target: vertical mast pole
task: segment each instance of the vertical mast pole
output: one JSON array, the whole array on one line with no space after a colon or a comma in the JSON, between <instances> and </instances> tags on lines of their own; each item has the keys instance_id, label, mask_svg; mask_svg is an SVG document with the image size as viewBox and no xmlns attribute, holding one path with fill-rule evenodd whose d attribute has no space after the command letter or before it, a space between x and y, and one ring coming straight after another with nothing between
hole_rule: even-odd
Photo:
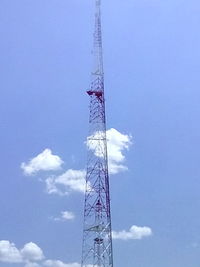
<instances>
[{"instance_id":1,"label":"vertical mast pole","mask_svg":"<svg viewBox=\"0 0 200 267\"><path fill-rule=\"evenodd\" d=\"M95 11L95 25L93 51L94 63L93 70L91 74L91 86L87 93L90 98L90 108L89 123L90 129L89 136L87 140L88 152L85 196L84 211L83 247L82 248L82 258L81 267L113 267L112 240L111 225L110 202L109 184L108 165L107 150L106 127L105 105L104 92L103 52L102 47L101 18L101 0L96 0Z\"/></svg>"}]
</instances>

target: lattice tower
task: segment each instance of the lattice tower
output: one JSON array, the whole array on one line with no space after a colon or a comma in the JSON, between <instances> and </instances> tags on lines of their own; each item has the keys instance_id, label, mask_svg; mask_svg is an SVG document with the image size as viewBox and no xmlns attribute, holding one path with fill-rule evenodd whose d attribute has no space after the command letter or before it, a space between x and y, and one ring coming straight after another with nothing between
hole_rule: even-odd
<instances>
[{"instance_id":1,"label":"lattice tower","mask_svg":"<svg viewBox=\"0 0 200 267\"><path fill-rule=\"evenodd\" d=\"M89 131L89 136L87 140L88 150L87 164L86 185L84 209L84 223L83 236L82 259L81 267L113 267L112 240L111 221L110 202L109 183L108 164L107 149L106 124L104 90L103 52L102 47L101 18L101 0L96 0L95 5L95 25L93 51L94 63L93 70L91 74L91 86L87 93L90 98Z\"/></svg>"}]
</instances>

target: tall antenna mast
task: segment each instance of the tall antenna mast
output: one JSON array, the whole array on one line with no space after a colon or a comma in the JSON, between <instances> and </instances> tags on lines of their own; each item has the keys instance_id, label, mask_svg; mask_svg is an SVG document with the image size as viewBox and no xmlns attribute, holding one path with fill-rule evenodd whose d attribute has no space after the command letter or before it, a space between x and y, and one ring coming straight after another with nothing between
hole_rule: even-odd
<instances>
[{"instance_id":1,"label":"tall antenna mast","mask_svg":"<svg viewBox=\"0 0 200 267\"><path fill-rule=\"evenodd\" d=\"M88 152L85 196L84 213L83 245L82 250L82 260L81 267L113 267L112 242L111 220L110 207L109 179L108 170L107 144L106 133L105 99L104 98L104 82L103 59L102 43L101 24L101 0L96 0L95 11L95 25L93 51L94 61L93 70L91 74L91 86L87 93L90 98L90 106L89 123L90 127L89 136L87 140Z\"/></svg>"}]
</instances>

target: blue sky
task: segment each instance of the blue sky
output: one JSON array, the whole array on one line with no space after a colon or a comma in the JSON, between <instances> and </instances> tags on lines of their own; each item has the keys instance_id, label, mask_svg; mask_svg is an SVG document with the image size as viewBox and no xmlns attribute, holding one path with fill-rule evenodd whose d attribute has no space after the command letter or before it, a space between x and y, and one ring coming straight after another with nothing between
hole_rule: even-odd
<instances>
[{"instance_id":1,"label":"blue sky","mask_svg":"<svg viewBox=\"0 0 200 267\"><path fill-rule=\"evenodd\" d=\"M111 176L111 201L113 230L118 234L124 229L126 234L133 225L150 229L152 233L145 236L143 231L142 239L128 238L114 240L114 267L198 267L200 262L200 247L199 148L200 126L199 128L200 43L199 24L200 3L196 0L187 1L181 0L140 0L115 1L111 0L102 2L106 104L108 129L113 128L127 138L132 137L127 150L125 141L117 144L125 159L120 164L129 168ZM45 181L50 177L55 180L68 170L84 170L86 163L86 147L84 142L88 133L88 109L89 99L85 92L88 88L90 80L94 1L68 0L23 0L13 1L1 0L0 18L0 32L1 36L0 49L0 92L1 136L0 140L1 154L0 223L0 267L44 266L65 267L78 267L81 259L81 249L83 206L84 194L79 190L70 189L68 195L48 194ZM52 170L39 170L31 175L24 174L21 163L30 164L29 160L42 153L46 148L52 151L50 158Z\"/></svg>"}]
</instances>

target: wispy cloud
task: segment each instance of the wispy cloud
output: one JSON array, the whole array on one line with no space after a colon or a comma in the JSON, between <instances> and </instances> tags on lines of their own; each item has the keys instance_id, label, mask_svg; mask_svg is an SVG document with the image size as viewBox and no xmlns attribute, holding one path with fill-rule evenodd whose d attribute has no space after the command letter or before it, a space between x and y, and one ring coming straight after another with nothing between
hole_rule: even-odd
<instances>
[{"instance_id":1,"label":"wispy cloud","mask_svg":"<svg viewBox=\"0 0 200 267\"><path fill-rule=\"evenodd\" d=\"M24 267L41 267L41 265L37 263L33 262L27 262Z\"/></svg>"},{"instance_id":2,"label":"wispy cloud","mask_svg":"<svg viewBox=\"0 0 200 267\"><path fill-rule=\"evenodd\" d=\"M35 174L40 171L53 171L58 170L62 167L61 166L63 163L62 159L58 156L57 155L53 155L51 150L50 149L46 149L41 153L39 154L35 157L31 159L30 159L28 163L23 162L21 165L21 167L23 170L25 175L31 175Z\"/></svg>"},{"instance_id":3,"label":"wispy cloud","mask_svg":"<svg viewBox=\"0 0 200 267\"><path fill-rule=\"evenodd\" d=\"M151 236L152 235L152 231L150 227L143 226L143 227L138 226L134 225L129 229L129 231L124 230L120 231L113 231L112 234L113 239L127 240L136 239L134 240L138 239L139 240L145 237Z\"/></svg>"},{"instance_id":4,"label":"wispy cloud","mask_svg":"<svg viewBox=\"0 0 200 267\"><path fill-rule=\"evenodd\" d=\"M61 175L57 176L52 176L46 179L46 190L48 194L57 194L62 196L65 195L69 194L71 191L84 192L85 190L85 177L86 173L85 170L76 170L70 169Z\"/></svg>"},{"instance_id":5,"label":"wispy cloud","mask_svg":"<svg viewBox=\"0 0 200 267\"><path fill-rule=\"evenodd\" d=\"M52 267L81 267L81 264L76 262L72 263L65 263L59 260L47 260L45 261L43 266ZM90 265L83 265L86 267L99 267L96 265L92 265L88 264Z\"/></svg>"},{"instance_id":6,"label":"wispy cloud","mask_svg":"<svg viewBox=\"0 0 200 267\"><path fill-rule=\"evenodd\" d=\"M198 248L200 245L198 242L193 242L191 245L192 248Z\"/></svg>"},{"instance_id":7,"label":"wispy cloud","mask_svg":"<svg viewBox=\"0 0 200 267\"><path fill-rule=\"evenodd\" d=\"M55 220L53 221L64 221L73 220L75 217L74 213L69 211L62 211L59 217L52 218Z\"/></svg>"},{"instance_id":8,"label":"wispy cloud","mask_svg":"<svg viewBox=\"0 0 200 267\"><path fill-rule=\"evenodd\" d=\"M79 267L82 266L78 263L65 263L59 260L48 260L44 262L44 266L51 267Z\"/></svg>"}]
</instances>

